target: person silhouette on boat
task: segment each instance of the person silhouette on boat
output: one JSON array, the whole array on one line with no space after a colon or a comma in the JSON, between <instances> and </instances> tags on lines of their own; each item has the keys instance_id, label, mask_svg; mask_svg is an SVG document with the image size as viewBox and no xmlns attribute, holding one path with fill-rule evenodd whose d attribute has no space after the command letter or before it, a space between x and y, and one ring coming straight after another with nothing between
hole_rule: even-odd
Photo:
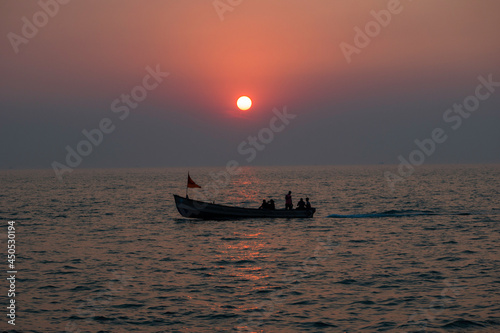
<instances>
[{"instance_id":1,"label":"person silhouette on boat","mask_svg":"<svg viewBox=\"0 0 500 333\"><path fill-rule=\"evenodd\" d=\"M310 210L312 208L311 204L309 200L310 199L306 197L305 209L308 210Z\"/></svg>"},{"instance_id":2,"label":"person silhouette on boat","mask_svg":"<svg viewBox=\"0 0 500 333\"><path fill-rule=\"evenodd\" d=\"M262 202L261 207L260 205L259 209L268 209L269 207L269 206L268 202L264 199Z\"/></svg>"},{"instance_id":3,"label":"person silhouette on boat","mask_svg":"<svg viewBox=\"0 0 500 333\"><path fill-rule=\"evenodd\" d=\"M304 210L306 209L306 205L303 199L304 198L300 198L300 199L297 204L297 208L295 209L300 210Z\"/></svg>"},{"instance_id":4,"label":"person silhouette on boat","mask_svg":"<svg viewBox=\"0 0 500 333\"><path fill-rule=\"evenodd\" d=\"M287 210L291 210L293 209L293 205L291 193L293 192L289 191L287 195L285 195L285 209Z\"/></svg>"},{"instance_id":5,"label":"person silhouette on boat","mask_svg":"<svg viewBox=\"0 0 500 333\"><path fill-rule=\"evenodd\" d=\"M275 210L275 203L273 199L269 199L271 200L268 202L268 209L273 210Z\"/></svg>"}]
</instances>

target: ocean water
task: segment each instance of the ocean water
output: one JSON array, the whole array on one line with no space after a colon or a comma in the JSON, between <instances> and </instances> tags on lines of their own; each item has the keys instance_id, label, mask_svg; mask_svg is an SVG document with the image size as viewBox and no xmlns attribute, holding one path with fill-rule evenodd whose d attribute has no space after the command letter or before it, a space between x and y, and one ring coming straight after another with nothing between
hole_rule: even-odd
<instances>
[{"instance_id":1,"label":"ocean water","mask_svg":"<svg viewBox=\"0 0 500 333\"><path fill-rule=\"evenodd\" d=\"M209 191L211 201L257 208L263 198L274 198L278 207L284 206L284 195L291 189L295 203L307 195L318 211L313 219L259 219L219 221L202 221L183 218L175 210L172 194L185 194L187 169L146 169L76 170L60 183L51 171L1 171L0 240L6 264L7 221L16 221L16 327L7 324L7 273L2 269L1 307L3 312L0 327L3 331L34 332L500 332L500 165L485 166L422 166L391 191L384 177L384 171L396 171L396 166L363 167L247 167L218 189ZM221 168L190 168L190 175L203 189L190 189L190 197L201 198L214 181L213 177Z\"/></svg>"}]
</instances>

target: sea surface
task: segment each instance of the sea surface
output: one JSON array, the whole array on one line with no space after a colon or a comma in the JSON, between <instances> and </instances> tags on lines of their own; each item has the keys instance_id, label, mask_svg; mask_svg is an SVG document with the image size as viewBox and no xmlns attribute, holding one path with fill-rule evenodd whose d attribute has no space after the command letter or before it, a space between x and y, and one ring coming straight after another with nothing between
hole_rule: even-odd
<instances>
[{"instance_id":1,"label":"sea surface","mask_svg":"<svg viewBox=\"0 0 500 333\"><path fill-rule=\"evenodd\" d=\"M75 170L60 183L50 170L0 172L0 241L2 250L1 330L23 332L500 332L500 165L465 166L422 166L396 184L393 191L384 176L385 171L397 172L397 166L245 167L240 174L226 179L221 174L222 168L189 168L190 175L202 188L189 190L189 197L249 207L258 207L263 199L274 199L278 207L284 206L284 195L291 190L294 203L308 196L318 211L313 219L264 219L205 221L182 218L176 210L172 194L185 194L188 169L131 169ZM7 224L15 220L16 262L16 326L7 325Z\"/></svg>"}]
</instances>

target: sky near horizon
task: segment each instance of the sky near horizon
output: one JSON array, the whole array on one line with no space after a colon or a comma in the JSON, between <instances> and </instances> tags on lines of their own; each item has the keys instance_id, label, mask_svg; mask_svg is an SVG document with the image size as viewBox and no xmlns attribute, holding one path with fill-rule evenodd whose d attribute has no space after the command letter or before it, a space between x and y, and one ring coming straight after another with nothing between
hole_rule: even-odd
<instances>
[{"instance_id":1,"label":"sky near horizon","mask_svg":"<svg viewBox=\"0 0 500 333\"><path fill-rule=\"evenodd\" d=\"M81 132L105 128L88 155L82 157L78 168L117 167L222 166L232 159L244 165L398 164L400 156L408 159L419 146L414 141L431 143L434 129L441 129L447 140L435 144L423 163L500 163L500 2L496 0L392 0L306 1L292 0L136 1L128 0L16 1L0 0L0 73L0 168L51 168L54 160L66 166L67 146L78 152L79 143L88 138ZM248 95L254 104L249 111L237 110L236 101L240 95ZM454 104L464 104L473 111L453 109Z\"/></svg>"}]
</instances>

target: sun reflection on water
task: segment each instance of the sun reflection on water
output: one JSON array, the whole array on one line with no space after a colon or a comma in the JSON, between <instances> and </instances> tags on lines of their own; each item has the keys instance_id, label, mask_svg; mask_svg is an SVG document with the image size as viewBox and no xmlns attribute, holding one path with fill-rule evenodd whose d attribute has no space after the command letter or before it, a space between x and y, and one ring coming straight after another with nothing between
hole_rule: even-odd
<instances>
[{"instance_id":1,"label":"sun reflection on water","mask_svg":"<svg viewBox=\"0 0 500 333\"><path fill-rule=\"evenodd\" d=\"M244 233L234 232L232 237L228 238L229 243L221 245L219 252L214 259L216 263L222 264L225 268L225 276L232 279L236 278L242 281L253 281L265 278L269 276L263 272L262 262L268 260L268 255L265 254L271 245L261 242L262 232L251 233Z\"/></svg>"}]
</instances>

